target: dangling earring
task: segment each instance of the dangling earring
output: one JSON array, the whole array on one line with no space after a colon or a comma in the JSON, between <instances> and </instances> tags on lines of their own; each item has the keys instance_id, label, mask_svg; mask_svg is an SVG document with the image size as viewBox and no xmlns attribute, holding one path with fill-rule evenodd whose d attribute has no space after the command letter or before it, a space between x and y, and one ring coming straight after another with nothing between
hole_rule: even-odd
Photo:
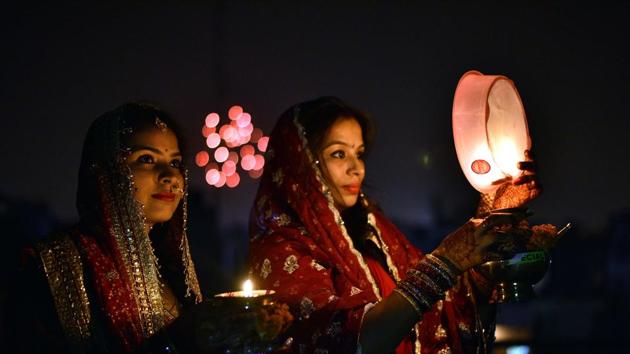
<instances>
[{"instance_id":1,"label":"dangling earring","mask_svg":"<svg viewBox=\"0 0 630 354\"><path fill-rule=\"evenodd\" d=\"M369 205L369 203L366 197L365 198L365 194L361 191L359 195L360 196L360 200L363 206L363 207L367 208Z\"/></svg>"}]
</instances>

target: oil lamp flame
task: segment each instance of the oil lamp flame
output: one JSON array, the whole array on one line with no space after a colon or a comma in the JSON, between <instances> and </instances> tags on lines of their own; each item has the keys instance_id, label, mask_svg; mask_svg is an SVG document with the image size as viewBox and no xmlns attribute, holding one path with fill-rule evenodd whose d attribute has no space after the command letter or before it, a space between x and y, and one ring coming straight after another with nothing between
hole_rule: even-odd
<instances>
[{"instance_id":1,"label":"oil lamp flame","mask_svg":"<svg viewBox=\"0 0 630 354\"><path fill-rule=\"evenodd\" d=\"M243 295L246 297L252 297L253 295L253 284L251 280L249 279L247 279L243 284L242 289L243 287Z\"/></svg>"}]
</instances>

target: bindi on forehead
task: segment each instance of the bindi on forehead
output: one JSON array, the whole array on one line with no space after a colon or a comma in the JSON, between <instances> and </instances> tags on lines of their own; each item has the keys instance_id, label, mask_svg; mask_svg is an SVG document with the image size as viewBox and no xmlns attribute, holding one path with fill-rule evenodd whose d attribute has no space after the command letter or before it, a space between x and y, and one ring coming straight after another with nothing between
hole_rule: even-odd
<instances>
[{"instance_id":1,"label":"bindi on forehead","mask_svg":"<svg viewBox=\"0 0 630 354\"><path fill-rule=\"evenodd\" d=\"M340 120L333 124L324 140L323 149L335 145L339 145L346 146L352 149L356 149L364 146L362 131L360 125L354 119L343 119L345 120Z\"/></svg>"},{"instance_id":2,"label":"bindi on forehead","mask_svg":"<svg viewBox=\"0 0 630 354\"><path fill-rule=\"evenodd\" d=\"M140 131L132 135L127 142L127 143L132 149L137 150L138 148L149 147L154 150L166 154L179 154L179 147L178 140L174 133L169 129L165 134L156 128L151 129Z\"/></svg>"}]
</instances>

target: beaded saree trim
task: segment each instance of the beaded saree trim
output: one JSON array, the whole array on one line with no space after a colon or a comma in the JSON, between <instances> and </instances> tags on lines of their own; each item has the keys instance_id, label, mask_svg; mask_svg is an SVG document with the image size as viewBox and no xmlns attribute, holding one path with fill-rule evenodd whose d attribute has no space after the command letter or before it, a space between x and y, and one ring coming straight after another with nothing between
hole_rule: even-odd
<instances>
[{"instance_id":1,"label":"beaded saree trim","mask_svg":"<svg viewBox=\"0 0 630 354\"><path fill-rule=\"evenodd\" d=\"M134 183L130 168L124 163L129 151L123 148L120 138L120 134L113 134L108 142L108 148L116 152L116 160L110 162L109 166L99 166L107 172L97 174L97 182L100 189L101 202L107 233L113 237L112 251L115 263L124 268L119 270L124 272L123 277L129 285L139 326L138 330L141 337L147 338L163 327L165 323L157 261L148 233L145 229L145 219L142 205L136 201L133 195ZM119 119L114 125L113 130L119 132L125 129L125 122Z\"/></svg>"},{"instance_id":2,"label":"beaded saree trim","mask_svg":"<svg viewBox=\"0 0 630 354\"><path fill-rule=\"evenodd\" d=\"M182 237L179 248L182 253L182 258L186 288L186 292L185 296L191 296L191 292L195 297L195 303L199 303L203 300L201 291L190 251L187 234L188 214L188 172L187 168L184 172L184 177L185 181L184 186L184 194L182 199L183 221L182 219L183 224Z\"/></svg>"},{"instance_id":3,"label":"beaded saree trim","mask_svg":"<svg viewBox=\"0 0 630 354\"><path fill-rule=\"evenodd\" d=\"M377 224L373 213L368 213L368 224L372 226L375 231L378 238L382 246L381 250L382 250L385 255L387 264L389 269L394 277L395 282L401 281L397 267L394 265L393 261L389 252L389 248L386 243L382 240L381 232Z\"/></svg>"},{"instance_id":4,"label":"beaded saree trim","mask_svg":"<svg viewBox=\"0 0 630 354\"><path fill-rule=\"evenodd\" d=\"M49 242L41 242L36 247L44 268L44 272L49 284L54 303L62 329L71 342L76 345L83 343L90 335L90 325L91 317L89 303L84 281L83 268L79 252L68 234L62 234Z\"/></svg>"},{"instance_id":5,"label":"beaded saree trim","mask_svg":"<svg viewBox=\"0 0 630 354\"><path fill-rule=\"evenodd\" d=\"M296 127L302 143L302 147L308 158L312 168L318 181L322 187L322 191L328 203L328 208L333 214L336 222L340 229L343 236L346 241L350 251L354 254L367 279L370 283L374 294L378 301L382 300L379 289L361 253L354 247L353 242L347 231L340 214L334 203L333 198L326 183L325 182L320 170L316 164L308 145L303 126L298 122L299 112L299 105L294 110L294 114L293 123Z\"/></svg>"},{"instance_id":6,"label":"beaded saree trim","mask_svg":"<svg viewBox=\"0 0 630 354\"><path fill-rule=\"evenodd\" d=\"M122 259L129 281L140 319L142 337L149 337L165 325L164 315L156 257L147 232L144 229L144 220L142 208L137 202L130 191L133 187L130 174L120 171L124 173L110 173L111 179L101 176L99 181L102 187L111 191L111 193L102 193L105 206L109 212L110 218L109 222L110 234L114 236L119 255ZM113 207L117 205L125 207Z\"/></svg>"}]
</instances>

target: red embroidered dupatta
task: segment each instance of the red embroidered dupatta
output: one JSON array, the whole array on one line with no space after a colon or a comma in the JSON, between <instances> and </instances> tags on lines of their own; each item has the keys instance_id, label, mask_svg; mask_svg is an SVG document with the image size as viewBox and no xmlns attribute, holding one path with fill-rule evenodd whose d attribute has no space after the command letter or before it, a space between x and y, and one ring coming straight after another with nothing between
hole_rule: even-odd
<instances>
[{"instance_id":1,"label":"red embroidered dupatta","mask_svg":"<svg viewBox=\"0 0 630 354\"><path fill-rule=\"evenodd\" d=\"M272 289L276 291L277 299L288 304L297 319L289 331L294 340L292 349L297 352L353 353L357 351L359 332L364 313L381 298L381 291L364 258L356 249L333 202L332 196L308 148L303 129L297 119L301 110L299 105L290 109L281 116L270 137L265 169L251 214L250 227L250 262L252 275L258 288ZM457 286L424 317L412 334L416 352L429 353L467 352L468 343L473 340L471 332L474 321L474 307L467 294L468 286ZM368 221L379 237L389 270L396 282L405 276L407 270L419 261L422 255L383 214L376 212L368 214Z\"/></svg>"},{"instance_id":2,"label":"red embroidered dupatta","mask_svg":"<svg viewBox=\"0 0 630 354\"><path fill-rule=\"evenodd\" d=\"M79 176L77 206L81 219L80 225L53 242L42 242L37 246L62 329L74 351L93 353L99 344L93 329L103 327L108 344L117 352L130 353L138 349L144 341L164 327L169 319L164 312L162 297L162 275L159 271L157 257L148 233L145 229L143 208L133 197L133 176L124 162L130 150L123 142L123 137L134 132L128 118L149 113L151 120L163 114L149 106L141 104L126 104L103 115L93 122L85 140ZM185 177L183 198L172 218L153 230L163 249L161 263L175 273L170 286L181 286L184 300L199 302L202 297L188 245L187 230L187 177ZM182 175L188 175L182 166Z\"/></svg>"}]
</instances>

